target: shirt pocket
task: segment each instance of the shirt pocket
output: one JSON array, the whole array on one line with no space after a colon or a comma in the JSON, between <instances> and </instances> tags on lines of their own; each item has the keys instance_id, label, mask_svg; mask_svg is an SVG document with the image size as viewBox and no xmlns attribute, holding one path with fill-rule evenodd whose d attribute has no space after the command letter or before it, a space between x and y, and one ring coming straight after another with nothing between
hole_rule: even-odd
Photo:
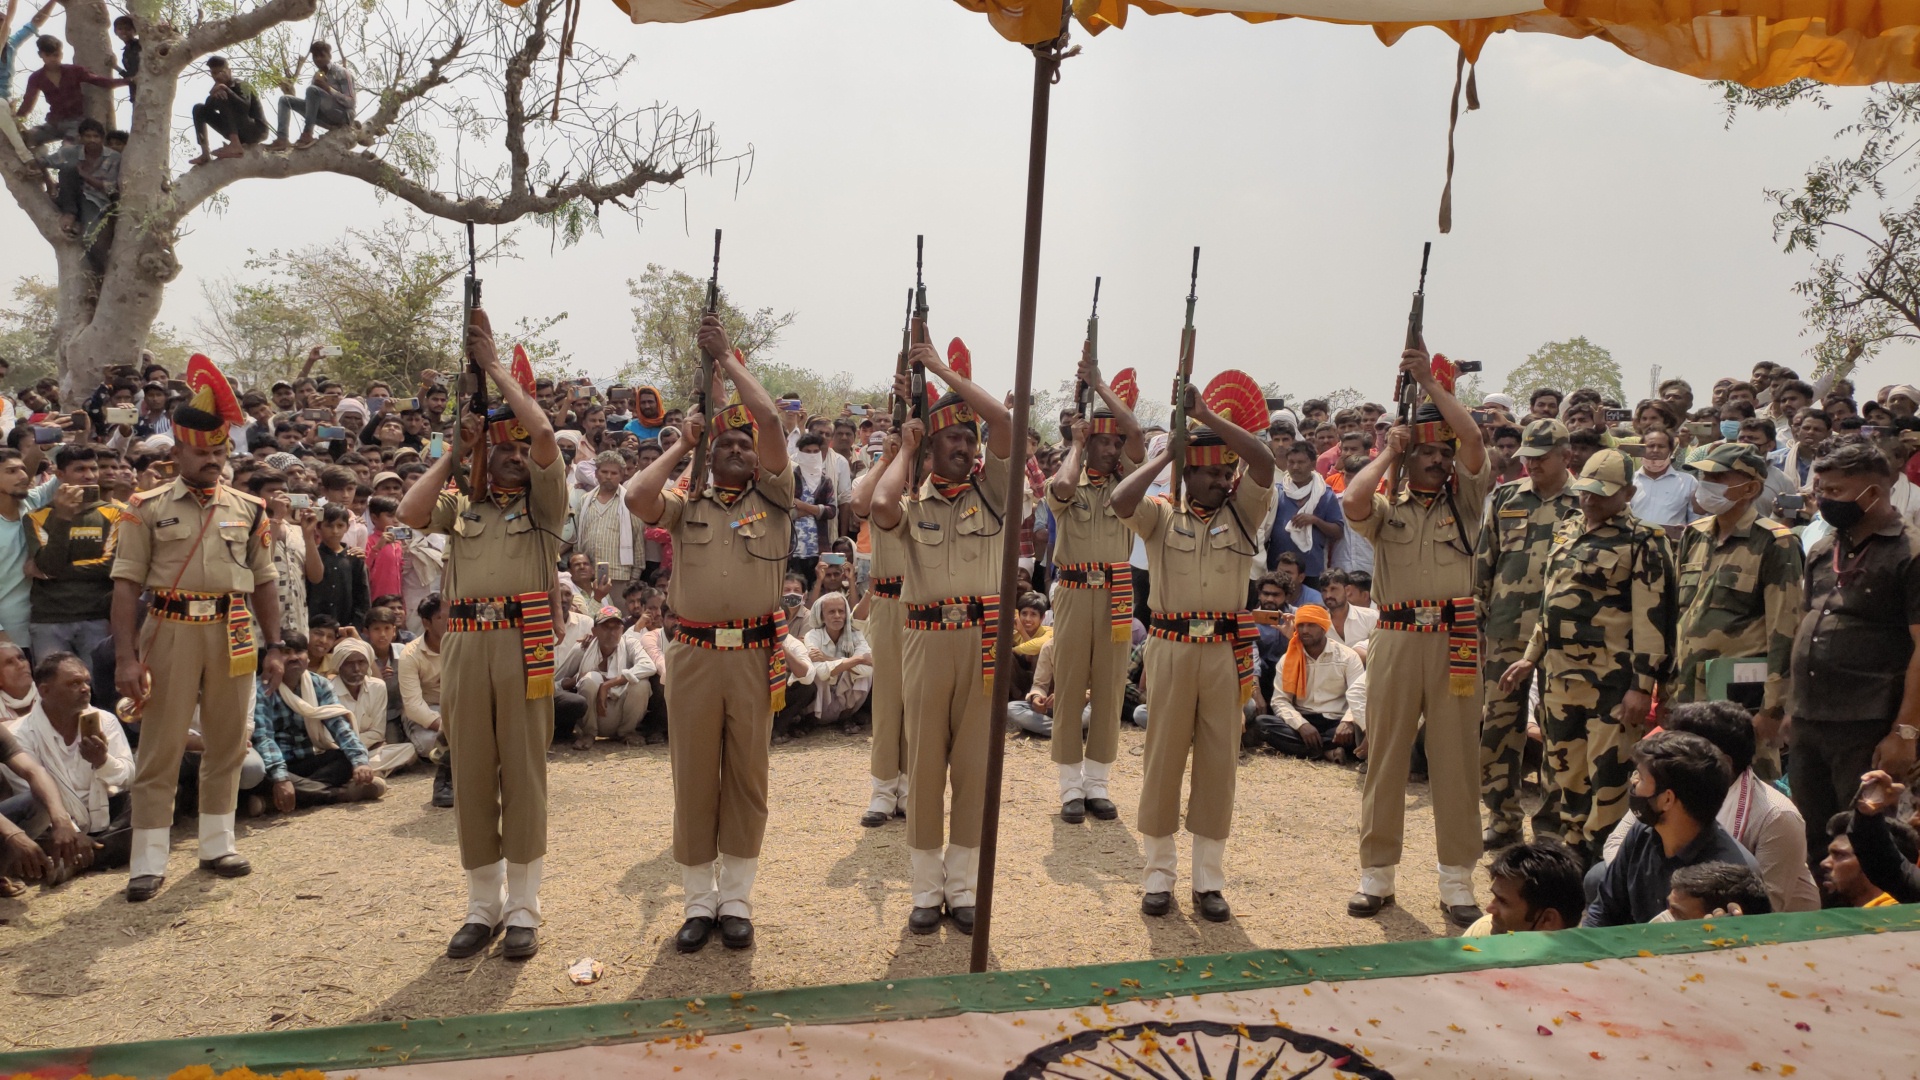
<instances>
[{"instance_id":1,"label":"shirt pocket","mask_svg":"<svg viewBox=\"0 0 1920 1080\"><path fill-rule=\"evenodd\" d=\"M463 542L449 545L459 560L464 563L479 557L483 554L483 545L479 542L487 532L487 521L478 515L472 516L463 514L455 518L453 529L454 536Z\"/></svg>"},{"instance_id":2,"label":"shirt pocket","mask_svg":"<svg viewBox=\"0 0 1920 1080\"><path fill-rule=\"evenodd\" d=\"M1164 534L1163 544L1169 557L1184 562L1191 562L1200 549L1200 540L1198 535L1191 531L1188 523L1176 521L1168 526Z\"/></svg>"},{"instance_id":3,"label":"shirt pocket","mask_svg":"<svg viewBox=\"0 0 1920 1080\"><path fill-rule=\"evenodd\" d=\"M989 535L990 520L987 513L978 505L964 512L955 526L957 537L964 539L956 541L955 557L966 563L977 562L985 552L988 543L983 539Z\"/></svg>"},{"instance_id":4,"label":"shirt pocket","mask_svg":"<svg viewBox=\"0 0 1920 1080\"><path fill-rule=\"evenodd\" d=\"M1418 545L1414 543L1414 529L1402 522L1390 518L1384 522L1375 539L1375 555L1385 564L1397 567L1410 568L1416 563Z\"/></svg>"},{"instance_id":5,"label":"shirt pocket","mask_svg":"<svg viewBox=\"0 0 1920 1080\"><path fill-rule=\"evenodd\" d=\"M1498 519L1497 543L1499 552L1506 554L1522 553L1527 549L1531 523L1529 516L1503 516Z\"/></svg>"},{"instance_id":6,"label":"shirt pocket","mask_svg":"<svg viewBox=\"0 0 1920 1080\"><path fill-rule=\"evenodd\" d=\"M912 542L907 552L919 565L929 568L938 568L944 566L947 558L947 531L938 521L926 520L911 516L911 509L905 528Z\"/></svg>"},{"instance_id":7,"label":"shirt pocket","mask_svg":"<svg viewBox=\"0 0 1920 1080\"><path fill-rule=\"evenodd\" d=\"M1732 566L1722 567L1705 580L1709 586L1708 603L1711 608L1742 614L1758 611L1761 601L1759 590L1759 569L1757 565L1745 567Z\"/></svg>"}]
</instances>

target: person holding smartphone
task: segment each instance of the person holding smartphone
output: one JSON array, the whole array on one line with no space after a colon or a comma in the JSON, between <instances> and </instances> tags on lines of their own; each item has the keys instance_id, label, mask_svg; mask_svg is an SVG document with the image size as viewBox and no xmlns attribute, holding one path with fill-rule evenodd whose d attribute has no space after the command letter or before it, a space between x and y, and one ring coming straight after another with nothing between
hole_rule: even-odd
<instances>
[{"instance_id":1,"label":"person holding smartphone","mask_svg":"<svg viewBox=\"0 0 1920 1080\"><path fill-rule=\"evenodd\" d=\"M26 535L31 608L29 631L33 654L43 658L62 651L90 657L95 646L110 636L112 536L123 508L101 498L96 449L88 444L61 445L53 454L59 486L51 503L29 514Z\"/></svg>"}]
</instances>

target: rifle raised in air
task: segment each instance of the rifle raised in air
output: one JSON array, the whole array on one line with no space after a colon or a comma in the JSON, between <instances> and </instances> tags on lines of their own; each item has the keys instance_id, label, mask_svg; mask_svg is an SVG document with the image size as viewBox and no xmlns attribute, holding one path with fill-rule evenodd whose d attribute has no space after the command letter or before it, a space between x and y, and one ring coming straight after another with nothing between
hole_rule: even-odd
<instances>
[{"instance_id":1,"label":"rifle raised in air","mask_svg":"<svg viewBox=\"0 0 1920 1080\"><path fill-rule=\"evenodd\" d=\"M1432 244L1428 241L1424 243L1421 267L1416 291L1412 299L1404 348L1424 350L1423 326L1424 322L1424 286ZM1398 376L1394 393L1398 409L1397 418L1400 425L1411 425L1417 399L1420 393L1419 384L1402 370Z\"/></svg>"},{"instance_id":2,"label":"rifle raised in air","mask_svg":"<svg viewBox=\"0 0 1920 1080\"><path fill-rule=\"evenodd\" d=\"M1097 365L1098 357L1098 317L1097 310L1101 278L1096 276L1093 295L1092 307L1085 337L1087 357ZM1090 420L1095 410L1095 395L1090 385L1083 380L1078 380L1076 384L1075 399L1080 418Z\"/></svg>"},{"instance_id":3,"label":"rifle raised in air","mask_svg":"<svg viewBox=\"0 0 1920 1080\"><path fill-rule=\"evenodd\" d=\"M697 382L694 391L694 400L705 424L709 426L715 421L709 406L710 392L717 358L701 346L701 358ZM695 493L702 491L707 483L709 435L704 431L694 447L688 491ZM720 261L722 230L716 227L713 264L708 287L705 314L712 315L718 312L717 274Z\"/></svg>"},{"instance_id":4,"label":"rifle raised in air","mask_svg":"<svg viewBox=\"0 0 1920 1080\"><path fill-rule=\"evenodd\" d=\"M1189 435L1186 400L1191 381L1195 344L1194 310L1197 300L1197 275L1200 247L1194 246L1189 295L1186 299L1185 325L1181 337L1179 359L1174 382L1168 447L1171 458L1169 495L1173 505L1178 506L1181 498L1184 465Z\"/></svg>"},{"instance_id":5,"label":"rifle raised in air","mask_svg":"<svg viewBox=\"0 0 1920 1080\"><path fill-rule=\"evenodd\" d=\"M922 273L924 245L924 235L916 235L916 275L913 310L910 322L911 344L928 342L927 318L929 311ZM912 418L924 420L929 410L925 368L921 363L911 362L909 366L910 410Z\"/></svg>"},{"instance_id":6,"label":"rifle raised in air","mask_svg":"<svg viewBox=\"0 0 1920 1080\"><path fill-rule=\"evenodd\" d=\"M896 376L907 376L909 372L909 356L913 340L913 328L914 290L910 288L907 292L901 349L897 357ZM893 428L896 433L902 429L908 417L908 399L896 395L892 410Z\"/></svg>"},{"instance_id":7,"label":"rifle raised in air","mask_svg":"<svg viewBox=\"0 0 1920 1080\"><path fill-rule=\"evenodd\" d=\"M466 360L464 376L456 382L470 384L469 408L481 419L476 447L464 447L464 427L458 406L462 394L455 392L454 457L453 473L458 491L470 499L484 498L487 489L488 415L486 375L474 357L470 337L474 311L481 307L481 282L477 275L477 260L474 223L466 223L468 258L468 269L464 280L463 303L463 349ZM469 390L468 384L456 387L462 391Z\"/></svg>"}]
</instances>

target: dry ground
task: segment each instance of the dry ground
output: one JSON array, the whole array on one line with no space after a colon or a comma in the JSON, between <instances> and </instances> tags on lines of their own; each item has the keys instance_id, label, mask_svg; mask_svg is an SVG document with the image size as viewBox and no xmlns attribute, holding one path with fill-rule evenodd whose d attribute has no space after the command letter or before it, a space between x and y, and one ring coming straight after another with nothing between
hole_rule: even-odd
<instances>
[{"instance_id":1,"label":"dry ground","mask_svg":"<svg viewBox=\"0 0 1920 1080\"><path fill-rule=\"evenodd\" d=\"M867 800L866 739L822 733L773 748L770 822L756 893L757 948L679 956L670 941L681 921L679 873L669 854L671 786L664 746L554 754L541 954L529 962L445 959L442 949L465 911L452 814L429 807L430 776L422 770L396 777L384 801L242 822L240 844L255 873L230 882L193 871L191 828L178 830L166 890L144 906L123 902L123 873L97 874L0 904L0 1047L29 1048L261 1030L965 972L970 940L947 926L931 937L908 935L908 856L903 822L866 830L855 823ZM1434 886L1432 816L1424 785L1412 789L1398 907L1369 922L1343 913L1357 879L1358 773L1261 754L1243 758L1227 870L1235 920L1221 925L1197 920L1183 891L1172 916L1156 920L1139 914L1140 842L1132 828L1144 734L1126 727L1113 784L1122 819L1067 826L1056 815L1054 770L1044 741L1009 741L992 960L1001 968L1043 967L1260 948L1317 947L1415 938L1446 932ZM563 967L588 955L606 963L600 983L575 988Z\"/></svg>"}]
</instances>

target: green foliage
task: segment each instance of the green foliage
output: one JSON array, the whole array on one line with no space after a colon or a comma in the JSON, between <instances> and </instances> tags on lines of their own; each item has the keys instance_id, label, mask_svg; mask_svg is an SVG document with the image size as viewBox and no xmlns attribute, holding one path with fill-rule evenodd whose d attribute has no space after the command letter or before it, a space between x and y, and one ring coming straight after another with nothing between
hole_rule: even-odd
<instances>
[{"instance_id":1,"label":"green foliage","mask_svg":"<svg viewBox=\"0 0 1920 1080\"><path fill-rule=\"evenodd\" d=\"M1608 350L1580 336L1568 340L1543 344L1507 376L1504 390L1518 402L1524 402L1534 389L1543 386L1555 388L1564 396L1580 388L1593 388L1612 400L1625 402L1620 368Z\"/></svg>"},{"instance_id":2,"label":"green foliage","mask_svg":"<svg viewBox=\"0 0 1920 1080\"><path fill-rule=\"evenodd\" d=\"M249 386L297 376L312 345L337 345L344 351L316 370L341 380L353 394L377 378L398 388L413 386L421 370L449 372L461 366L461 287L466 268L465 252L422 220L410 217L372 230L353 229L332 243L250 257L244 265L249 277L202 284L211 314L198 328L219 355ZM566 316L565 312L538 319L521 318L512 330L496 323L496 335L503 352L516 342L526 347L538 373L560 377L577 374L571 359L550 333Z\"/></svg>"},{"instance_id":3,"label":"green foliage","mask_svg":"<svg viewBox=\"0 0 1920 1080\"><path fill-rule=\"evenodd\" d=\"M636 360L621 371L620 382L657 387L670 407L692 400L700 362L696 336L706 305L707 279L650 263L640 278L627 281L633 307ZM845 371L825 375L770 359L782 334L798 316L793 311L777 315L770 306L748 311L736 305L721 288L717 307L724 328L762 384L775 396L789 392L799 393L810 411L838 415L841 402L877 400L885 389L856 388L851 374Z\"/></svg>"},{"instance_id":4,"label":"green foliage","mask_svg":"<svg viewBox=\"0 0 1920 1080\"><path fill-rule=\"evenodd\" d=\"M1793 287L1805 303L1806 333L1816 339L1811 351L1816 372L1849 367L1854 360L1876 354L1891 341L1920 341L1920 198L1911 179L1917 162L1909 156L1920 120L1920 86L1881 84L1868 89L1857 120L1840 128L1835 138L1854 144L1851 153L1825 157L1809 166L1799 186L1765 191L1775 205L1774 234L1787 254L1803 250L1814 257L1808 276ZM1722 83L1729 125L1742 110L1763 111L1802 104L1822 110L1830 107L1820 86L1804 79L1785 86L1758 91Z\"/></svg>"},{"instance_id":5,"label":"green foliage","mask_svg":"<svg viewBox=\"0 0 1920 1080\"><path fill-rule=\"evenodd\" d=\"M11 362L7 383L15 387L28 387L41 378L58 378L57 287L37 277L27 276L17 279L11 290L12 303L0 309L0 355ZM156 322L150 331L145 347L155 359L177 375L182 371L192 350L169 325Z\"/></svg>"}]
</instances>

